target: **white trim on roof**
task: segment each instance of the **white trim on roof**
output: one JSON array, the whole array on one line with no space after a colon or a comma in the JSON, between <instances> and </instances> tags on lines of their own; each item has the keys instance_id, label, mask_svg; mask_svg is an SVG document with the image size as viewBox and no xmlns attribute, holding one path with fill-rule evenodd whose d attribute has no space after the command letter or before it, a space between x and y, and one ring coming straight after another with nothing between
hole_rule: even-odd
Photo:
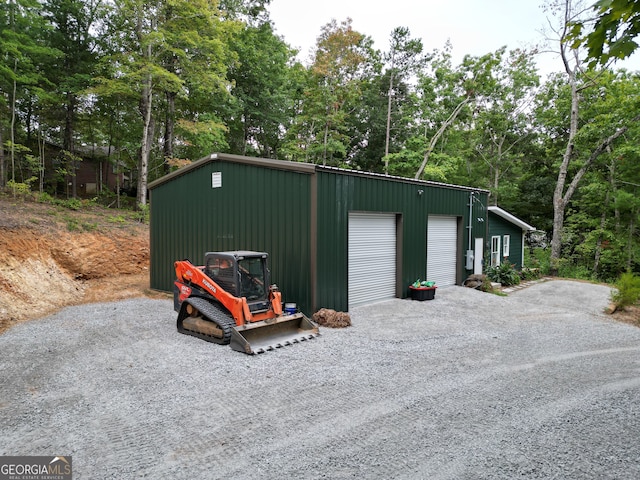
<instances>
[{"instance_id":1,"label":"white trim on roof","mask_svg":"<svg viewBox=\"0 0 640 480\"><path fill-rule=\"evenodd\" d=\"M489 206L487 210L491 212L519 227L524 231L525 230L534 231L538 229L530 225L504 210L499 207L495 206Z\"/></svg>"}]
</instances>

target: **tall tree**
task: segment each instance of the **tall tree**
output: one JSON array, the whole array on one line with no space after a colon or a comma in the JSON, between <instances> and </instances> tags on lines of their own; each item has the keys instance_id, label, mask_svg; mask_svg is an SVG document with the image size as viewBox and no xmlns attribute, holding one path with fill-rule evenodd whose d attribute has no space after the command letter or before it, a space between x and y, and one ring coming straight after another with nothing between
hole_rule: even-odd
<instances>
[{"instance_id":1,"label":"tall tree","mask_svg":"<svg viewBox=\"0 0 640 480\"><path fill-rule=\"evenodd\" d=\"M309 140L306 153L308 159L323 165L345 162L349 140L345 134L347 117L351 114L351 106L359 97L362 91L362 82L372 67L371 39L352 29L351 18L338 24L334 19L323 27L317 42L317 47L310 73L303 114L297 119L306 124L306 135Z\"/></svg>"},{"instance_id":2,"label":"tall tree","mask_svg":"<svg viewBox=\"0 0 640 480\"><path fill-rule=\"evenodd\" d=\"M492 53L477 57L468 55L464 57L462 63L456 69L451 69L449 53L445 52L434 63L434 74L432 78L426 76L421 79L421 84L427 99L431 97L440 104L441 118L430 120L435 128L424 150L423 158L414 176L416 179L421 178L438 141L465 110L470 114L469 106L482 98L490 96L498 83L494 77L494 70L500 63L500 53ZM428 89L433 89L436 91L427 93Z\"/></svg>"},{"instance_id":3,"label":"tall tree","mask_svg":"<svg viewBox=\"0 0 640 480\"><path fill-rule=\"evenodd\" d=\"M384 160L385 158L385 173L388 173L388 157L390 150L390 135L392 124L392 111L394 100L398 100L395 90L396 85L402 82L406 77L416 73L416 69L420 69L423 60L421 56L423 48L421 39L411 39L409 29L405 27L398 27L391 32L390 49L384 57L388 64L388 82L387 107Z\"/></svg>"},{"instance_id":4,"label":"tall tree","mask_svg":"<svg viewBox=\"0 0 640 480\"><path fill-rule=\"evenodd\" d=\"M492 193L492 202L497 205L501 179L512 169L523 156L529 136L533 134L534 124L529 120L539 80L532 54L521 50L513 50L506 54L506 47L494 52L498 62L492 72L495 82L492 89L478 96L475 104L474 127L475 150L488 170L486 176L489 181L487 185Z\"/></svg>"},{"instance_id":5,"label":"tall tree","mask_svg":"<svg viewBox=\"0 0 640 480\"><path fill-rule=\"evenodd\" d=\"M141 127L138 158L137 179L137 205L146 205L146 194L151 152L157 138L158 108L163 98L169 114L165 118L166 124L173 125L173 101L181 96L190 100L186 103L193 113L202 111L193 98L209 106L214 90L223 90L227 84L224 78L226 45L222 39L229 32L217 27L221 24L217 3L212 0L189 1L185 0L116 0L111 25L112 32L117 41L114 54L110 56L111 64L116 66L108 78L103 78L98 93L109 95L125 92L130 96L137 96ZM167 134L165 130L165 142L173 143L172 126ZM187 121L184 126L192 131L198 127Z\"/></svg>"},{"instance_id":6,"label":"tall tree","mask_svg":"<svg viewBox=\"0 0 640 480\"><path fill-rule=\"evenodd\" d=\"M570 108L568 113L566 143L559 168L553 200L554 209L553 230L551 245L551 274L557 274L561 256L562 238L565 215L565 210L577 188L582 178L598 157L628 130L630 124L640 120L640 115L632 118L618 118L623 123L617 122L608 125L599 138L591 142L583 151L579 151L578 134L582 126L580 119L580 110L585 90L593 87L595 83L590 77L589 73L582 75L580 53L575 49L569 39L569 28L582 12L580 4L570 0L562 0L560 4L562 17L561 26L558 31L560 56L562 60L565 72L565 78L570 88ZM582 163L577 170L573 169L578 157Z\"/></svg>"},{"instance_id":7,"label":"tall tree","mask_svg":"<svg viewBox=\"0 0 640 480\"><path fill-rule=\"evenodd\" d=\"M157 48L161 66L168 72L177 76L182 81L181 85L170 83L164 85L163 105L165 110L163 140L164 173L168 173L170 165L176 156L175 145L179 132L192 128L196 130L201 126L188 123L196 114L211 110L211 100L203 102L203 98L226 96L230 86L225 77L228 66L236 63L235 56L228 50L241 28L241 22L233 20L221 21L222 13L216 8L216 3L209 0L197 0L195 1L166 1L162 3L157 29L164 42ZM209 128L220 129L219 122L204 122Z\"/></svg>"},{"instance_id":8,"label":"tall tree","mask_svg":"<svg viewBox=\"0 0 640 480\"><path fill-rule=\"evenodd\" d=\"M294 53L283 40L275 35L271 23L264 23L258 26L248 26L232 40L232 48L237 54L238 61L231 65L228 74L233 83L231 93L234 99L234 107L229 119L229 143L233 153L257 155L269 158L278 158L283 138L283 129L288 127L292 113L291 89L295 87L290 73Z\"/></svg>"},{"instance_id":9,"label":"tall tree","mask_svg":"<svg viewBox=\"0 0 640 480\"><path fill-rule=\"evenodd\" d=\"M580 117L574 139L573 154L567 174L564 197L570 199L564 207L562 228L560 238L560 251L555 269L559 269L560 261L580 266L593 273L596 278L610 280L619 274L622 266L622 250L633 242L626 241L621 234L621 228L609 226L614 219L619 226L621 210L616 206L624 192L620 192L624 182L635 182L637 176L621 165L632 165L637 157L635 143L640 127L637 120L639 82L636 77L623 71L615 73L604 71L595 78L588 79L593 86L580 91ZM572 104L571 89L562 76L544 88L536 116L542 123L546 134L545 145L548 152L556 152L560 158L566 150L566 142L569 135L566 124L570 116L569 110ZM563 164L558 160L555 166L557 171ZM554 200L554 213L559 210ZM558 231L554 227L553 232L556 236Z\"/></svg>"},{"instance_id":10,"label":"tall tree","mask_svg":"<svg viewBox=\"0 0 640 480\"><path fill-rule=\"evenodd\" d=\"M41 4L36 0L11 0L0 3L0 111L7 114L0 117L0 138L4 139L3 130L8 132L8 138L0 144L0 149L8 145L8 154L11 167L11 179L15 180L17 153L16 147L19 141L20 120L17 113L21 103L28 109L40 99L45 98L51 85L48 79L45 66L47 61L58 56L61 52L48 46L45 37L50 28L41 15ZM7 178L4 155L0 155L0 186L4 186ZM29 131L30 123L27 119L22 125L23 132Z\"/></svg>"},{"instance_id":11,"label":"tall tree","mask_svg":"<svg viewBox=\"0 0 640 480\"><path fill-rule=\"evenodd\" d=\"M80 95L89 87L96 65L96 39L93 33L97 31L97 24L103 20L105 11L102 7L103 0L45 0L43 7L43 14L52 27L48 44L62 52L60 57L54 60L50 66L56 93L61 97L64 122L62 130L62 149L73 154L75 150L78 109L80 105ZM77 197L76 174L71 174L72 197ZM71 168L75 172L75 164Z\"/></svg>"}]
</instances>

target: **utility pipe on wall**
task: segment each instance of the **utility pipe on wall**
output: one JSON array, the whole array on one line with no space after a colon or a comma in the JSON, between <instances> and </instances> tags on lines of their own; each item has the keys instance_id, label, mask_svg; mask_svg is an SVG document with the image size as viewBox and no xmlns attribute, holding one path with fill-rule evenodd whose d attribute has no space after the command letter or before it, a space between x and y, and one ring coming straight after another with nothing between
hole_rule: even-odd
<instances>
[{"instance_id":1,"label":"utility pipe on wall","mask_svg":"<svg viewBox=\"0 0 640 480\"><path fill-rule=\"evenodd\" d=\"M466 253L466 263L465 268L468 270L473 270L474 253L473 249L472 240L472 223L473 213L472 211L473 207L474 193L476 192L471 192L469 198L469 206L468 231L468 249Z\"/></svg>"}]
</instances>

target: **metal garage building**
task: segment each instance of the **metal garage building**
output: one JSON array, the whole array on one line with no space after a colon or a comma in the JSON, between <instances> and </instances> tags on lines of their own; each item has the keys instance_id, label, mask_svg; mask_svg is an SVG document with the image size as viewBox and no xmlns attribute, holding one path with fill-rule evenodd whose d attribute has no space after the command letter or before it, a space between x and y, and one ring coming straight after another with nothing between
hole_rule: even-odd
<instances>
[{"instance_id":1,"label":"metal garage building","mask_svg":"<svg viewBox=\"0 0 640 480\"><path fill-rule=\"evenodd\" d=\"M308 164L225 154L212 154L150 184L150 202L151 288L171 292L174 278L173 261L186 258L201 265L206 251L256 250L269 252L272 281L280 287L285 301L296 302L304 313L311 314L322 307L345 311L356 305L389 298L408 296L408 286L418 278L432 280L439 286L460 284L473 269L473 258L468 251L476 248L475 263L481 265L486 228L487 191L470 188Z\"/></svg>"}]
</instances>

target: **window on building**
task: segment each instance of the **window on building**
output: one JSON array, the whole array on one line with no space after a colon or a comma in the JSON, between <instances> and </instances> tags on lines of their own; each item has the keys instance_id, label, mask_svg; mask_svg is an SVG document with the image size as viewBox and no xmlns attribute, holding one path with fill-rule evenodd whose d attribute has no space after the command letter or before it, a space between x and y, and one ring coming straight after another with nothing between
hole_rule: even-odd
<instances>
[{"instance_id":1,"label":"window on building","mask_svg":"<svg viewBox=\"0 0 640 480\"><path fill-rule=\"evenodd\" d=\"M504 235L503 238L503 257L508 258L510 254L510 235Z\"/></svg>"}]
</instances>

